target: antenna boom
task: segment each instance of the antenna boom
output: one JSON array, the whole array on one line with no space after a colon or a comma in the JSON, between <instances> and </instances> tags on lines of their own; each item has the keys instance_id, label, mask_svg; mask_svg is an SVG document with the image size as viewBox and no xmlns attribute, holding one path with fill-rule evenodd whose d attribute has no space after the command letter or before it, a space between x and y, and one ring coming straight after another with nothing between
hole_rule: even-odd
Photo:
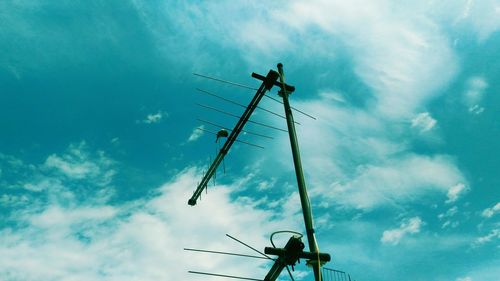
<instances>
[{"instance_id":1,"label":"antenna boom","mask_svg":"<svg viewBox=\"0 0 500 281\"><path fill-rule=\"evenodd\" d=\"M270 90L277 82L279 75L276 71L270 70L267 75L263 80L261 85L258 89L255 95L240 118L213 162L206 173L192 196L188 201L188 204L192 206L196 205L196 202L212 177L225 156L236 139L253 112L264 95L266 91Z\"/></svg>"}]
</instances>

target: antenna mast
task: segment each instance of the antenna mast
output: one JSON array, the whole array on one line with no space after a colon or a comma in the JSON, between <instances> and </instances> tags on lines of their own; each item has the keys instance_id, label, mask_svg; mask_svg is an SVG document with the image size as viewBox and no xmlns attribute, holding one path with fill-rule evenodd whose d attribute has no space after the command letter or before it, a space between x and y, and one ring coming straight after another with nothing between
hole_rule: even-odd
<instances>
[{"instance_id":1,"label":"antenna mast","mask_svg":"<svg viewBox=\"0 0 500 281\"><path fill-rule=\"evenodd\" d=\"M288 96L290 93L285 86L285 77L283 69L283 64L279 63L277 66L280 75L281 89L279 93L283 100L284 107L288 130L292 152L301 203L310 253L319 253L319 251L314 231L312 212L306 186L302 167L298 143L292 111L289 103ZM311 259L310 262L313 268L316 281L322 280L321 279L320 263L318 265L319 255L317 260Z\"/></svg>"},{"instance_id":2,"label":"antenna mast","mask_svg":"<svg viewBox=\"0 0 500 281\"><path fill-rule=\"evenodd\" d=\"M264 253L278 256L273 266L265 278L264 281L273 281L277 279L283 269L289 265L293 265L301 258L308 259L308 264L312 265L316 281L322 281L321 264L330 261L330 255L325 253L320 253L314 232L313 218L302 166L299 147L295 127L295 123L288 97L295 89L294 87L286 84L283 66L280 62L277 66L278 72L271 69L265 77L256 73L252 73L252 77L262 81L261 85L257 90L253 98L240 118L221 149L192 196L187 203L193 207L205 187L206 188L208 183L234 142L239 140L236 139L253 112L264 95L268 91L274 86L280 87L279 95L282 97L292 153L294 165L305 226L309 249L309 252L303 251L304 246L299 237L291 237L287 244L284 248L266 248ZM229 277L225 275L218 275L216 276Z\"/></svg>"}]
</instances>

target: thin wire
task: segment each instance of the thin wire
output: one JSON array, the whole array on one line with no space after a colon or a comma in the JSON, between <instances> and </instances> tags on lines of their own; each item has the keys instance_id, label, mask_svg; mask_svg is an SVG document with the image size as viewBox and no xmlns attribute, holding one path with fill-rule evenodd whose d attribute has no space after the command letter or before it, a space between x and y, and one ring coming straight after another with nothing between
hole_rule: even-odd
<instances>
[{"instance_id":1,"label":"thin wire","mask_svg":"<svg viewBox=\"0 0 500 281\"><path fill-rule=\"evenodd\" d=\"M284 233L291 233L296 234L300 236L299 238L301 238L304 236L300 233L295 231L287 230L280 230L282 231L277 231L273 232L270 236L270 241L273 247L276 248L276 247L273 241L273 236L277 234Z\"/></svg>"},{"instance_id":2,"label":"thin wire","mask_svg":"<svg viewBox=\"0 0 500 281\"><path fill-rule=\"evenodd\" d=\"M246 108L247 106L237 102L231 100L220 96L205 90L198 88L195 89L199 91L204 93L215 97L230 103L237 105L241 107ZM256 106L256 108L281 118L284 119L286 119L286 117L284 116L267 109L259 106ZM302 125L298 122L293 122L299 125Z\"/></svg>"},{"instance_id":3,"label":"thin wire","mask_svg":"<svg viewBox=\"0 0 500 281\"><path fill-rule=\"evenodd\" d=\"M196 118L198 121L213 125L214 126L219 127L223 129L225 129L229 131L232 131L232 129L228 128L218 124L205 120L198 118ZM273 137L257 133L248 131L246 130L240 130L245 133L262 137L270 139L274 139Z\"/></svg>"},{"instance_id":4,"label":"thin wire","mask_svg":"<svg viewBox=\"0 0 500 281\"><path fill-rule=\"evenodd\" d=\"M300 110L292 106L290 106L291 109L296 111L306 116L315 120L318 120L315 117ZM267 95L264 96L272 100L281 104L283 104L283 102L277 99Z\"/></svg>"},{"instance_id":5,"label":"thin wire","mask_svg":"<svg viewBox=\"0 0 500 281\"><path fill-rule=\"evenodd\" d=\"M213 276L229 278L245 280L261 281L265 281L261 279L250 278L237 276L229 275L218 274L202 272L192 271L188 271L188 273L196 274Z\"/></svg>"},{"instance_id":6,"label":"thin wire","mask_svg":"<svg viewBox=\"0 0 500 281\"><path fill-rule=\"evenodd\" d=\"M200 252L217 254L221 254L237 256L244 257L260 259L266 259L267 261L267 258L263 257L250 255L233 253L227 252L216 251L206 250L196 249L188 248L184 248L184 250L189 251Z\"/></svg>"},{"instance_id":7,"label":"thin wire","mask_svg":"<svg viewBox=\"0 0 500 281\"><path fill-rule=\"evenodd\" d=\"M213 107L197 103L195 103L196 105L209 109L225 114L236 118L240 118L240 116L218 109ZM269 128L277 130L284 132L288 132L289 131L279 128L269 125L260 122L249 120L247 120L247 122L263 126Z\"/></svg>"},{"instance_id":8,"label":"thin wire","mask_svg":"<svg viewBox=\"0 0 500 281\"><path fill-rule=\"evenodd\" d=\"M194 73L192 74L196 76L197 76L216 81L232 85L248 89L253 90L258 90L258 89L253 87L242 84L229 81L218 78L208 76L200 74ZM290 108L302 114L315 120L316 120L316 118L296 108L292 107ZM266 97L277 102L282 104L282 102L277 99L273 98L269 96L265 95L265 97Z\"/></svg>"},{"instance_id":9,"label":"thin wire","mask_svg":"<svg viewBox=\"0 0 500 281\"><path fill-rule=\"evenodd\" d=\"M251 249L265 257L271 260L276 260L272 258L258 250L239 240L234 237L230 236L232 235L226 234L226 236L245 246Z\"/></svg>"},{"instance_id":10,"label":"thin wire","mask_svg":"<svg viewBox=\"0 0 500 281\"><path fill-rule=\"evenodd\" d=\"M232 85L248 89L253 90L258 90L258 89L253 87L242 84L229 81L218 78L208 76L200 74L194 73L193 74L193 75L205 78L216 81Z\"/></svg>"}]
</instances>

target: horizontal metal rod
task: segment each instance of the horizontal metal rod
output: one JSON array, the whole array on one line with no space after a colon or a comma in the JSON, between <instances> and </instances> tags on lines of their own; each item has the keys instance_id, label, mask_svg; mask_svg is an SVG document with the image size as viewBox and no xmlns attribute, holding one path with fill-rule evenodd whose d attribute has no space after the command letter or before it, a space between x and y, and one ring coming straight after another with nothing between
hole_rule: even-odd
<instances>
[{"instance_id":1,"label":"horizontal metal rod","mask_svg":"<svg viewBox=\"0 0 500 281\"><path fill-rule=\"evenodd\" d=\"M274 259L251 246L243 242L232 236L228 234L226 234L226 236L243 245L251 249L265 257L269 259L274 260Z\"/></svg>"},{"instance_id":2,"label":"horizontal metal rod","mask_svg":"<svg viewBox=\"0 0 500 281\"><path fill-rule=\"evenodd\" d=\"M237 142L242 143L259 148L264 149L266 149L263 146L257 145L249 142L238 140L237 139L233 141ZM217 133L203 128L199 128L199 127L195 129L211 133L215 135L217 135Z\"/></svg>"},{"instance_id":3,"label":"horizontal metal rod","mask_svg":"<svg viewBox=\"0 0 500 281\"><path fill-rule=\"evenodd\" d=\"M241 254L226 252L217 251L207 250L196 249L188 248L184 248L184 250L189 251L199 252L208 253L219 254L236 256L252 258L261 259L267 259L265 260L269 259L265 257L251 255Z\"/></svg>"},{"instance_id":4,"label":"horizontal metal rod","mask_svg":"<svg viewBox=\"0 0 500 281\"><path fill-rule=\"evenodd\" d=\"M261 281L265 281L261 279L260 279L244 277L236 276L232 275L228 275L211 273L194 271L188 271L188 273L204 275L221 277L228 278L238 279L245 280Z\"/></svg>"},{"instance_id":5,"label":"horizontal metal rod","mask_svg":"<svg viewBox=\"0 0 500 281\"><path fill-rule=\"evenodd\" d=\"M238 83L229 81L214 77L209 76L196 73L193 73L193 75L216 81L232 85L248 89L253 90L258 90L258 88L253 87Z\"/></svg>"},{"instance_id":6,"label":"horizontal metal rod","mask_svg":"<svg viewBox=\"0 0 500 281\"><path fill-rule=\"evenodd\" d=\"M300 113L312 119L317 120L315 117L300 110L292 106L290 106L291 109ZM272 97L267 95L264 96L272 100L281 104L283 104L283 102L278 99Z\"/></svg>"},{"instance_id":7,"label":"horizontal metal rod","mask_svg":"<svg viewBox=\"0 0 500 281\"><path fill-rule=\"evenodd\" d=\"M283 84L277 81L274 81L273 85L280 87L284 86L286 90L286 91L290 93L295 91L295 87L287 84L283 85ZM256 73L252 73L251 75L252 77L260 80L263 81L267 78L266 77Z\"/></svg>"},{"instance_id":8,"label":"horizontal metal rod","mask_svg":"<svg viewBox=\"0 0 500 281\"><path fill-rule=\"evenodd\" d=\"M340 273L344 273L344 274L347 272L342 271L329 268L325 267L321 268L324 270L336 272Z\"/></svg>"},{"instance_id":9,"label":"horizontal metal rod","mask_svg":"<svg viewBox=\"0 0 500 281\"><path fill-rule=\"evenodd\" d=\"M223 129L225 129L229 131L232 131L232 129L226 127L209 121L198 118L197 119L198 121L213 125L214 126L219 127ZM265 135L258 133L253 132L245 130L241 130L241 132L245 132L244 133L253 135L263 137L263 138L274 139L273 137Z\"/></svg>"},{"instance_id":10,"label":"horizontal metal rod","mask_svg":"<svg viewBox=\"0 0 500 281\"><path fill-rule=\"evenodd\" d=\"M225 111L217 108L202 104L198 103L195 103L196 105L209 109L225 114L236 118L240 118L239 116ZM280 128L265 124L260 122L249 120L247 120L247 122L255 124L269 128L277 130L284 132L288 132L289 131Z\"/></svg>"},{"instance_id":11,"label":"horizontal metal rod","mask_svg":"<svg viewBox=\"0 0 500 281\"><path fill-rule=\"evenodd\" d=\"M242 104L231 100L220 96L216 94L209 92L209 91L198 88L195 89L198 90L198 91L206 94L220 99L233 104L237 105L241 107L246 108L246 106ZM286 119L286 117L284 116L267 109L260 106L256 106L256 108L281 118L284 119ZM298 122L294 122L299 125L301 124Z\"/></svg>"},{"instance_id":12,"label":"horizontal metal rod","mask_svg":"<svg viewBox=\"0 0 500 281\"><path fill-rule=\"evenodd\" d=\"M327 262L331 260L331 256L327 253L318 253L302 251L299 255L300 259L301 258L312 260L318 260L322 261ZM282 248L265 247L264 252L265 253L271 255L281 256L285 256L287 254L287 250L283 248Z\"/></svg>"}]
</instances>

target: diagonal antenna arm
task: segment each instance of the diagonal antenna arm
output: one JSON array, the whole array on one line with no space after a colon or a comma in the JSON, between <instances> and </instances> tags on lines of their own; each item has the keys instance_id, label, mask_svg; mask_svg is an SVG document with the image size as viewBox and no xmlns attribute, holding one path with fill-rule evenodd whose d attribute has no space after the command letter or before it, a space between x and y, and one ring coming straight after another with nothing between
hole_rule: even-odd
<instances>
[{"instance_id":1,"label":"diagonal antenna arm","mask_svg":"<svg viewBox=\"0 0 500 281\"><path fill-rule=\"evenodd\" d=\"M241 131L262 98L265 94L265 92L271 89L277 82L279 75L276 71L270 70L266 77L263 80L261 86L257 90L255 95L238 121L234 128L231 132L223 146L220 150L214 161L211 165L201 181L198 186L191 198L188 200L188 204L192 206L196 205L196 201L200 196L202 192L207 186L208 183L232 145L235 141Z\"/></svg>"}]
</instances>

